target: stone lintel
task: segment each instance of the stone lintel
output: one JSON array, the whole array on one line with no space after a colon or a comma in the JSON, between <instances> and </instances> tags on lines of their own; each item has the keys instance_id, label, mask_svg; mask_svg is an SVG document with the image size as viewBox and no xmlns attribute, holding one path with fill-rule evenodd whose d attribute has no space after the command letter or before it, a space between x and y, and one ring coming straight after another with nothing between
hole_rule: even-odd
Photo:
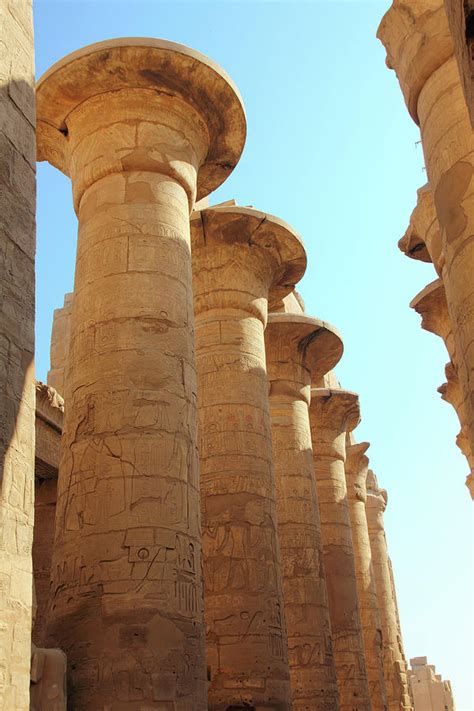
<instances>
[{"instance_id":1,"label":"stone lintel","mask_svg":"<svg viewBox=\"0 0 474 711\"><path fill-rule=\"evenodd\" d=\"M340 389L316 388L311 388L311 411L317 415L317 420L324 422L325 427L333 428L337 433L350 432L360 423L360 407L358 394L351 391Z\"/></svg>"},{"instance_id":2,"label":"stone lintel","mask_svg":"<svg viewBox=\"0 0 474 711\"><path fill-rule=\"evenodd\" d=\"M269 313L267 327L269 349L276 360L290 360L303 366L311 373L312 379L316 379L326 374L339 362L343 352L343 342L337 330L331 325L321 320L302 314L280 313Z\"/></svg>"},{"instance_id":3,"label":"stone lintel","mask_svg":"<svg viewBox=\"0 0 474 711\"><path fill-rule=\"evenodd\" d=\"M419 124L418 111L418 98L427 80L453 53L453 45L442 0L394 0L390 8L383 17L377 32L377 36L384 46L387 52L386 62L388 67L395 70L403 93L408 110L415 123Z\"/></svg>"},{"instance_id":4,"label":"stone lintel","mask_svg":"<svg viewBox=\"0 0 474 711\"><path fill-rule=\"evenodd\" d=\"M63 424L64 408L64 402L61 396L52 388L38 381L36 386L35 455L35 476L36 480L51 479L56 479L58 474L60 442Z\"/></svg>"},{"instance_id":5,"label":"stone lintel","mask_svg":"<svg viewBox=\"0 0 474 711\"><path fill-rule=\"evenodd\" d=\"M430 283L415 296L410 303L410 308L414 309L422 318L422 328L441 337L445 344L451 331L451 324L443 281L439 278Z\"/></svg>"},{"instance_id":6,"label":"stone lintel","mask_svg":"<svg viewBox=\"0 0 474 711\"><path fill-rule=\"evenodd\" d=\"M204 210L194 212L191 217L191 227L192 249L212 243L217 247L240 244L261 249L268 254L268 259L272 260L276 266L274 280L271 286L271 303L278 302L294 290L295 285L302 277L306 269L307 261L306 254L302 240L296 231L282 219L252 208L235 206L227 207L211 207ZM236 267L235 278L239 282L240 274Z\"/></svg>"},{"instance_id":7,"label":"stone lintel","mask_svg":"<svg viewBox=\"0 0 474 711\"><path fill-rule=\"evenodd\" d=\"M209 149L198 175L197 199L203 198L222 184L237 164L244 146L246 134L246 121L244 108L239 92L224 70L209 58L190 48L167 40L151 38L118 38L89 45L68 55L52 66L40 79L37 85L37 128L38 160L47 160L69 175L67 152L67 120L72 111L88 100L108 92L118 92L125 89L148 90L152 96L161 95L177 98L191 106L201 116L209 134Z\"/></svg>"}]
</instances>

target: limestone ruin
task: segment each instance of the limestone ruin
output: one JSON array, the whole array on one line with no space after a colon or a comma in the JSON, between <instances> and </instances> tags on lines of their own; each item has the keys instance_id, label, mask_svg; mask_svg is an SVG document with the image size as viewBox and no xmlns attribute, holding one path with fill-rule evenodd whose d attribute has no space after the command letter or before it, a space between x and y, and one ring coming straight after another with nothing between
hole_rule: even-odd
<instances>
[{"instance_id":1,"label":"limestone ruin","mask_svg":"<svg viewBox=\"0 0 474 711\"><path fill-rule=\"evenodd\" d=\"M74 51L49 69L34 86L32 0L6 0L0 5L1 72L0 131L1 293L2 474L0 496L0 709L7 711L205 711L436 711L455 708L450 688L421 657L407 669L392 570L383 523L387 494L369 468L368 443L354 440L361 413L358 395L341 387L334 371L344 352L336 327L307 313L296 288L307 267L303 239L282 218L229 202L209 206L207 198L236 167L245 144L246 120L242 97L225 70L199 52L167 40L132 38L109 40ZM462 427L458 442L474 472L474 338L472 132L443 0L395 0L378 29L412 117L421 127L429 184L419 191L418 204L400 246L409 257L432 262L438 277L412 301L424 327L443 338L449 358L442 396L455 406ZM74 288L54 314L47 385L34 380L35 159L48 162L70 178L79 232ZM473 473L467 479L474 497Z\"/></svg>"},{"instance_id":2,"label":"limestone ruin","mask_svg":"<svg viewBox=\"0 0 474 711\"><path fill-rule=\"evenodd\" d=\"M410 659L411 668L408 673L411 691L416 711L455 711L455 706L452 693L451 686L449 681L443 681L441 675L436 674L436 670L434 665L428 665L426 657L417 657Z\"/></svg>"}]
</instances>

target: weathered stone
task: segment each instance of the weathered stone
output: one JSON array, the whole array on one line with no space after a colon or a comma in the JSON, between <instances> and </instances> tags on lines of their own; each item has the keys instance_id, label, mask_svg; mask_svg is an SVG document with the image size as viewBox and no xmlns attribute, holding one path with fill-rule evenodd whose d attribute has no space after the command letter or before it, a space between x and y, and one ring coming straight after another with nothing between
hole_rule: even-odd
<instances>
[{"instance_id":1,"label":"weathered stone","mask_svg":"<svg viewBox=\"0 0 474 711\"><path fill-rule=\"evenodd\" d=\"M71 318L72 313L73 293L67 293L64 298L64 303L63 307L55 310L53 316L53 320L50 351L50 369L47 375L47 382L49 386L53 388L65 398L65 371L67 366L70 340Z\"/></svg>"},{"instance_id":2,"label":"weathered stone","mask_svg":"<svg viewBox=\"0 0 474 711\"><path fill-rule=\"evenodd\" d=\"M317 379L334 367L341 357L343 348L341 338L331 325L299 313L270 313L265 334L268 377L270 385L270 408L276 477L278 528L278 535L280 546L291 683L293 696L293 709L304 710L314 709L332 711L339 709L339 702L332 642L327 593L322 554L321 529L315 481L308 406L312 379ZM295 298L292 307L301 307Z\"/></svg>"},{"instance_id":3,"label":"weathered stone","mask_svg":"<svg viewBox=\"0 0 474 711\"><path fill-rule=\"evenodd\" d=\"M379 488L373 472L369 470L367 478L367 498L366 509L376 589L382 627L382 636L384 675L388 706L389 711L406 711L412 708L408 687L406 666L399 626L396 601L393 594L392 579L391 571L384 528L383 517L387 502L387 492Z\"/></svg>"},{"instance_id":4,"label":"weathered stone","mask_svg":"<svg viewBox=\"0 0 474 711\"><path fill-rule=\"evenodd\" d=\"M61 650L40 648L33 643L31 647L30 692L29 711L66 711L67 705L67 686L66 682L67 670L67 660L65 654ZM33 591L33 627L37 629L36 619L37 611L34 586Z\"/></svg>"},{"instance_id":5,"label":"weathered stone","mask_svg":"<svg viewBox=\"0 0 474 711\"><path fill-rule=\"evenodd\" d=\"M434 665L428 665L426 657L417 657L410 659L411 670L408 670L408 676L415 706L415 711L455 711L455 706L450 682L442 680L441 675L436 674L436 670Z\"/></svg>"},{"instance_id":6,"label":"weathered stone","mask_svg":"<svg viewBox=\"0 0 474 711\"><path fill-rule=\"evenodd\" d=\"M473 85L474 67L474 0L444 0L444 4L448 20L459 72L461 78L464 95L469 113L471 124L474 129L474 89Z\"/></svg>"},{"instance_id":7,"label":"weathered stone","mask_svg":"<svg viewBox=\"0 0 474 711\"><path fill-rule=\"evenodd\" d=\"M411 116L420 126L427 173L434 200L441 237L441 272L456 345L458 371L463 393L467 430L471 451L474 451L474 285L472 279L474 267L474 242L472 238L474 227L474 137L463 93L444 6L442 0L395 0L382 20L378 34L387 51L387 64L395 69Z\"/></svg>"},{"instance_id":8,"label":"weathered stone","mask_svg":"<svg viewBox=\"0 0 474 711\"><path fill-rule=\"evenodd\" d=\"M425 262L432 262L437 273L441 276L444 263L444 258L441 240L441 236L432 193L428 184L417 190L417 204L411 215L409 225L404 235L399 241L398 246L408 257Z\"/></svg>"},{"instance_id":9,"label":"weathered stone","mask_svg":"<svg viewBox=\"0 0 474 711\"><path fill-rule=\"evenodd\" d=\"M30 711L66 711L67 705L66 672L67 663L66 656L62 650L38 648L34 644L32 648L31 665Z\"/></svg>"},{"instance_id":10,"label":"weathered stone","mask_svg":"<svg viewBox=\"0 0 474 711\"><path fill-rule=\"evenodd\" d=\"M353 431L360 419L358 395L342 389L313 388L311 392L310 416L316 485L320 511L323 549L336 670L339 690L341 711L370 711L371 707L368 683L358 597L351 527L344 466L346 456L345 445L346 432Z\"/></svg>"},{"instance_id":11,"label":"weathered stone","mask_svg":"<svg viewBox=\"0 0 474 711\"><path fill-rule=\"evenodd\" d=\"M67 399L58 486L57 521L52 570L52 594L48 627L48 642L65 650L70 665L71 705L85 711L111 705L126 709L155 705L182 711L207 709L201 576L201 544L196 419L196 394L189 214L195 200L218 186L235 166L245 140L245 118L240 98L224 72L207 58L183 46L160 40L134 38L107 41L78 50L57 63L40 80L37 87L38 155L65 171L71 178L79 231L66 390Z\"/></svg>"},{"instance_id":12,"label":"weathered stone","mask_svg":"<svg viewBox=\"0 0 474 711\"><path fill-rule=\"evenodd\" d=\"M369 460L365 454L370 444L365 442L355 444L349 442L346 448L346 457L345 468L351 525L356 577L368 681L373 711L378 709L382 711L387 708L387 702L384 678L382 643L382 628L377 596L365 505L367 499L366 482Z\"/></svg>"},{"instance_id":13,"label":"weathered stone","mask_svg":"<svg viewBox=\"0 0 474 711\"><path fill-rule=\"evenodd\" d=\"M209 209L192 214L191 225L199 398L201 485L203 516L203 553L205 584L205 606L209 676L209 709L216 711L247 706L280 710L291 709L291 701L279 549L277 538L275 478L272 450L267 376L265 362L264 330L267 320L268 301L279 301L290 292L305 271L306 255L300 240L292 228L279 219L251 208L229 206Z\"/></svg>"},{"instance_id":14,"label":"weathered stone","mask_svg":"<svg viewBox=\"0 0 474 711\"><path fill-rule=\"evenodd\" d=\"M35 520L33 540L33 567L37 612L32 634L33 643L39 647L44 647L45 639L46 612L49 603L51 564L54 541L57 482L60 454L60 445L63 422L64 407L63 400L54 389L37 381L36 388L35 460Z\"/></svg>"},{"instance_id":15,"label":"weathered stone","mask_svg":"<svg viewBox=\"0 0 474 711\"><path fill-rule=\"evenodd\" d=\"M3 0L0 7L0 317L1 323L0 346L0 651L0 708L5 711L26 711L29 706L30 661L32 612L32 561L34 469L34 325L35 186L34 73L33 30L31 0ZM23 25L16 22L19 15L23 17Z\"/></svg>"}]
</instances>

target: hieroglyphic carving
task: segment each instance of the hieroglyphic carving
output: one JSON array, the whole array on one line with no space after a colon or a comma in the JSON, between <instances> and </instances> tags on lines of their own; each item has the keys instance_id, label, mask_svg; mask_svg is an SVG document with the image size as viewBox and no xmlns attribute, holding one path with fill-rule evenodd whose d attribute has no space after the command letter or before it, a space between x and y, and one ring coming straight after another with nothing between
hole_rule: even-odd
<instances>
[{"instance_id":1,"label":"hieroglyphic carving","mask_svg":"<svg viewBox=\"0 0 474 711\"><path fill-rule=\"evenodd\" d=\"M279 553L276 530L275 488L264 343L264 330L269 292L282 279L285 263L288 276L301 272L302 248L296 236L272 218L252 209L229 206L201 211L193 216L191 222L199 395L201 480L207 643L210 682L209 709L219 711L244 704L253 707L273 704L282 710L290 708L290 688Z\"/></svg>"},{"instance_id":2,"label":"hieroglyphic carving","mask_svg":"<svg viewBox=\"0 0 474 711\"><path fill-rule=\"evenodd\" d=\"M398 711L411 710L412 706L408 688L406 664L400 635L396 601L393 594L392 580L383 520L383 515L387 502L387 491L379 488L374 473L369 469L367 477L367 498L366 511L378 605L380 611L384 675L388 707L389 711Z\"/></svg>"},{"instance_id":3,"label":"hieroglyphic carving","mask_svg":"<svg viewBox=\"0 0 474 711\"><path fill-rule=\"evenodd\" d=\"M278 532L281 554L290 671L293 699L293 709L324 708L338 710L339 704L335 664L330 633L330 620L322 550L320 519L315 482L308 408L312 377L317 378L336 363L342 349L341 339L328 325L300 314L270 314L265 334L268 376L270 387L270 410L272 425L272 438L276 475Z\"/></svg>"},{"instance_id":4,"label":"hieroglyphic carving","mask_svg":"<svg viewBox=\"0 0 474 711\"><path fill-rule=\"evenodd\" d=\"M0 709L5 710L28 711L32 593L32 546L33 532L35 395L34 372L35 258L35 121L33 21L31 0L3 0L0 4L0 369Z\"/></svg>"},{"instance_id":5,"label":"hieroglyphic carving","mask_svg":"<svg viewBox=\"0 0 474 711\"><path fill-rule=\"evenodd\" d=\"M352 535L344 465L346 457L345 434L355 428L360 418L358 395L345 390L312 388L310 414L315 476L320 508L324 563L326 574L336 670L342 711L370 710L371 704L364 653L364 647L358 597Z\"/></svg>"},{"instance_id":6,"label":"hieroglyphic carving","mask_svg":"<svg viewBox=\"0 0 474 711\"><path fill-rule=\"evenodd\" d=\"M48 638L66 650L71 668L71 704L85 710L131 702L182 711L207 709L205 673L193 311L189 216L197 194L203 196L219 185L239 159L245 136L245 118L239 96L219 68L189 49L159 40L128 39L102 43L65 59L37 85L39 155L70 174L79 231L66 375L66 410L59 477ZM74 99L67 87L74 82ZM65 158L58 166L58 151Z\"/></svg>"},{"instance_id":7,"label":"hieroglyphic carving","mask_svg":"<svg viewBox=\"0 0 474 711\"><path fill-rule=\"evenodd\" d=\"M370 443L365 442L354 444L347 440L345 468L354 555L354 559L367 673L372 709L380 708L382 711L387 708L387 701L384 678L383 658L381 642L381 621L375 581L365 505L367 498L366 482L369 460L365 453Z\"/></svg>"}]
</instances>

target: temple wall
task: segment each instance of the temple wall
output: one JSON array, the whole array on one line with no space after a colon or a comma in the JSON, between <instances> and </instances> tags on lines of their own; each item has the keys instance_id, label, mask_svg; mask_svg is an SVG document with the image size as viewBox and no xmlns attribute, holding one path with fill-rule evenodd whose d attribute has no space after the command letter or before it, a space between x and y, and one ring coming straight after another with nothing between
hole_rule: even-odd
<instances>
[{"instance_id":1,"label":"temple wall","mask_svg":"<svg viewBox=\"0 0 474 711\"><path fill-rule=\"evenodd\" d=\"M33 32L31 0L2 0L0 7L0 311L0 444L1 458L0 481L0 709L7 711L25 711L29 708L30 642L32 604L32 563L35 401L33 356L34 350L35 278L34 269L35 247L35 125Z\"/></svg>"}]
</instances>

